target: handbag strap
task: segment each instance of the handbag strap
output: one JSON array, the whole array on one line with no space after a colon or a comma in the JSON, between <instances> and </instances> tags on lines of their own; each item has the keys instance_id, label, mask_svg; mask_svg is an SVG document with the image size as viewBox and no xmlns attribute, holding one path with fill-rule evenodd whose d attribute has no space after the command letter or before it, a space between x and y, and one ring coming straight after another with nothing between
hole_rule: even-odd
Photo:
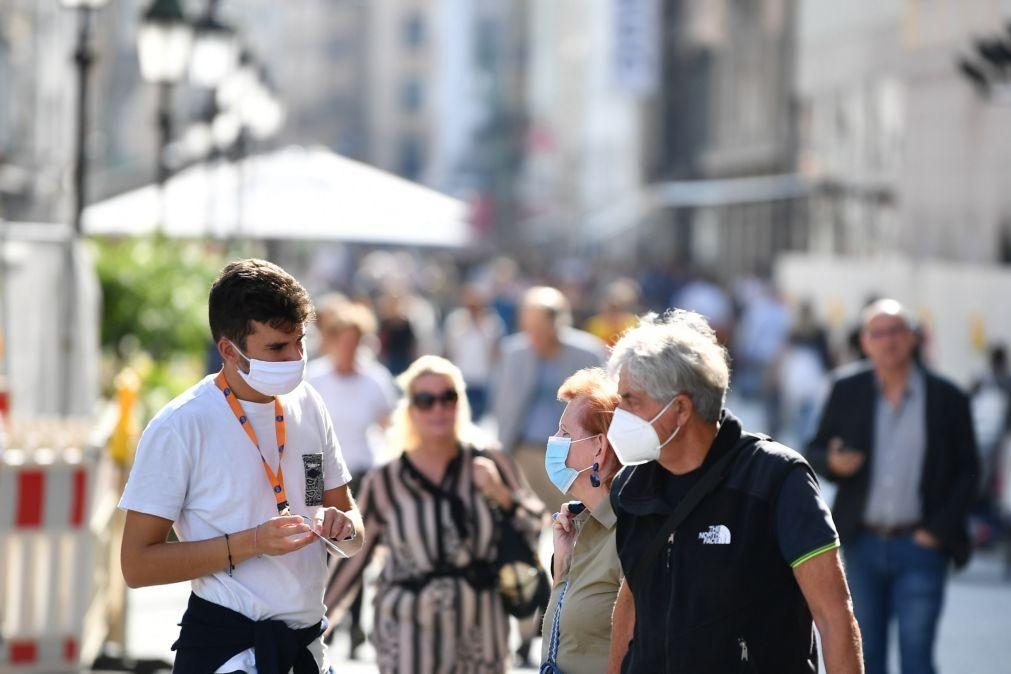
<instances>
[{"instance_id":1,"label":"handbag strap","mask_svg":"<svg viewBox=\"0 0 1011 674\"><path fill-rule=\"evenodd\" d=\"M549 639L548 652L547 657L540 670L540 674L554 674L559 672L557 665L557 658L560 641L560 618L563 604L568 585L568 580L563 582L552 620L552 629Z\"/></svg>"},{"instance_id":2,"label":"handbag strap","mask_svg":"<svg viewBox=\"0 0 1011 674\"><path fill-rule=\"evenodd\" d=\"M701 478L691 488L678 504L644 552L639 558L633 570L632 577L640 579L667 542L669 538L706 496L714 490L729 472L730 466L743 449L767 438L766 436L748 434L741 437L743 441L739 443L708 468Z\"/></svg>"}]
</instances>

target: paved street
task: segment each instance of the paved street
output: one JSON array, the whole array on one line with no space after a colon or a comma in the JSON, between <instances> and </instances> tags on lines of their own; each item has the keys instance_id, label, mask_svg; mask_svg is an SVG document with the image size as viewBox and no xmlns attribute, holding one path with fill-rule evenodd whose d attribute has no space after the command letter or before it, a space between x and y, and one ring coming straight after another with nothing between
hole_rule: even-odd
<instances>
[{"instance_id":1,"label":"paved street","mask_svg":"<svg viewBox=\"0 0 1011 674\"><path fill-rule=\"evenodd\" d=\"M955 576L950 588L946 610L942 621L938 657L940 672L944 674L1007 674L1011 669L1011 584L1001 579L1001 569L998 559L992 555L977 555L969 568ZM182 612L188 593L188 585L176 585L167 587L132 590L130 596L130 653L136 657L171 659L169 647L177 634L175 624ZM366 646L360 650L361 662L338 660L335 667L339 673L375 672L371 649ZM346 654L346 642L340 638L332 653L342 656ZM516 672L534 672L517 668Z\"/></svg>"}]
</instances>

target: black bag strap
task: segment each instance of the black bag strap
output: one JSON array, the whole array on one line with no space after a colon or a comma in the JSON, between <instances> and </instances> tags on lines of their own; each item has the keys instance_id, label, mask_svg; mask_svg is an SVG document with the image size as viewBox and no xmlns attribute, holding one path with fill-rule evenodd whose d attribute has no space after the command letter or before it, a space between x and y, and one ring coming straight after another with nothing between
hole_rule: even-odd
<instances>
[{"instance_id":1,"label":"black bag strap","mask_svg":"<svg viewBox=\"0 0 1011 674\"><path fill-rule=\"evenodd\" d=\"M703 475L681 500L639 559L633 569L632 578L642 578L649 565L662 550L668 539L706 496L710 493L725 479L734 460L743 449L767 438L763 436L748 434L743 436L741 441L707 469Z\"/></svg>"}]
</instances>

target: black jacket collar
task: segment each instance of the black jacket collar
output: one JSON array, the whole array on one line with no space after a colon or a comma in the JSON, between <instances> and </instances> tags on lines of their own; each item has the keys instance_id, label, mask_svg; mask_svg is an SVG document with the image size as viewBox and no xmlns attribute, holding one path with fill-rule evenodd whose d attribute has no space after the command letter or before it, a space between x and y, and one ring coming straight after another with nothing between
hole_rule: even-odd
<instances>
[{"instance_id":1,"label":"black jacket collar","mask_svg":"<svg viewBox=\"0 0 1011 674\"><path fill-rule=\"evenodd\" d=\"M617 509L633 515L670 514L673 510L664 497L666 480L672 475L655 460L648 463L627 467L622 470L622 478L615 496ZM737 446L743 431L739 420L728 410L724 409L721 413L719 430L700 468L702 473L714 462Z\"/></svg>"}]
</instances>

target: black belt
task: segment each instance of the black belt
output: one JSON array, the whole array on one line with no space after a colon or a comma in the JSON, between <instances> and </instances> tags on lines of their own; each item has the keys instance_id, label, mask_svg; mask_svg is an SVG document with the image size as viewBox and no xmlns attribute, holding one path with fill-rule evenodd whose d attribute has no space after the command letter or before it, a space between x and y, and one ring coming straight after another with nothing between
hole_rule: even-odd
<instances>
[{"instance_id":1,"label":"black belt","mask_svg":"<svg viewBox=\"0 0 1011 674\"><path fill-rule=\"evenodd\" d=\"M442 578L463 578L475 591L494 589L498 583L498 575L494 566L487 562L476 562L464 567L441 567L420 576L396 580L391 583L416 593L421 592L430 582Z\"/></svg>"},{"instance_id":2,"label":"black belt","mask_svg":"<svg viewBox=\"0 0 1011 674\"><path fill-rule=\"evenodd\" d=\"M879 537L887 539L900 538L910 536L918 529L920 524L910 524L890 526L880 526L865 524L864 529L869 532L874 534Z\"/></svg>"}]
</instances>

